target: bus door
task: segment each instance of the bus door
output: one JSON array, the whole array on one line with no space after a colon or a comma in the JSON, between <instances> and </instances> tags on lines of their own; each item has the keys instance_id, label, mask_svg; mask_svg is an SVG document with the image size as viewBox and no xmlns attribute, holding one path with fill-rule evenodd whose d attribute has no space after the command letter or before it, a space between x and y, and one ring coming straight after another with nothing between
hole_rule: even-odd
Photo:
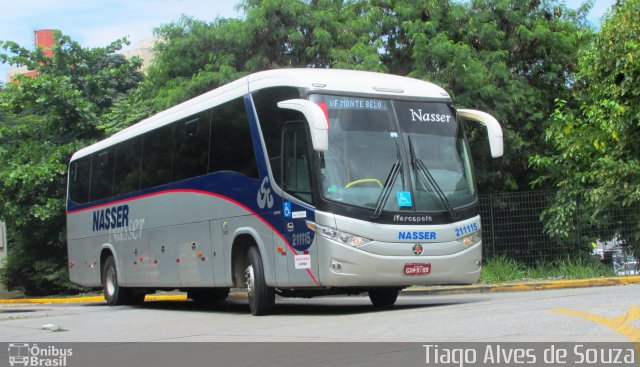
<instances>
[{"instance_id":1,"label":"bus door","mask_svg":"<svg viewBox=\"0 0 640 367\"><path fill-rule=\"evenodd\" d=\"M284 191L291 196L285 195L282 202L282 227L281 232L296 252L288 248L288 271L290 286L309 286L316 285L318 270L317 251L313 243L315 235L306 225L306 220L315 220L313 207L312 182L311 168L310 166L312 150L307 130L307 124L303 121L286 122L283 128L282 145L282 184Z\"/></svg>"}]
</instances>

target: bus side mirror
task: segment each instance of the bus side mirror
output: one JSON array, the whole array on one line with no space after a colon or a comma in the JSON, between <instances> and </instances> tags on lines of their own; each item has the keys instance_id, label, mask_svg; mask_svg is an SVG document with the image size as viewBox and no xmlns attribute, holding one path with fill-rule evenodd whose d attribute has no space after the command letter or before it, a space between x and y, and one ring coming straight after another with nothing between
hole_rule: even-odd
<instances>
[{"instance_id":1,"label":"bus side mirror","mask_svg":"<svg viewBox=\"0 0 640 367\"><path fill-rule=\"evenodd\" d=\"M279 108L286 109L295 110L303 113L306 119L310 129L313 148L316 151L328 151L328 134L329 124L327 120L327 117L321 107L315 103L307 100L299 99L292 99L290 100L282 101L277 104Z\"/></svg>"},{"instance_id":2,"label":"bus side mirror","mask_svg":"<svg viewBox=\"0 0 640 367\"><path fill-rule=\"evenodd\" d=\"M493 158L501 157L503 154L503 131L498 121L492 116L487 113L481 111L466 109L458 109L457 111L460 118L462 118L478 122L487 128L491 154Z\"/></svg>"}]
</instances>

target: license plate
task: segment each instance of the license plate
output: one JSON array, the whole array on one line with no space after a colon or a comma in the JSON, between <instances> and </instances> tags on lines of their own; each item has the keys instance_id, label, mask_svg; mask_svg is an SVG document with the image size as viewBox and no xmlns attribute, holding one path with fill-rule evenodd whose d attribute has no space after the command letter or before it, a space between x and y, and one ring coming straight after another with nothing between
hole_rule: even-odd
<instances>
[{"instance_id":1,"label":"license plate","mask_svg":"<svg viewBox=\"0 0 640 367\"><path fill-rule=\"evenodd\" d=\"M404 267L404 274L407 275L413 276L414 275L427 275L431 273L431 264L429 263L416 263L414 264L405 264Z\"/></svg>"}]
</instances>

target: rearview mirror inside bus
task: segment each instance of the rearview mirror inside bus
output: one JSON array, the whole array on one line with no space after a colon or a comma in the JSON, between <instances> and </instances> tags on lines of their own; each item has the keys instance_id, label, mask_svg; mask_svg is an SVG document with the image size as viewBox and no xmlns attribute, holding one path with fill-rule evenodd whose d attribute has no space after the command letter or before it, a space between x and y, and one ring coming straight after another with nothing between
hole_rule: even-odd
<instances>
[{"instance_id":1,"label":"rearview mirror inside bus","mask_svg":"<svg viewBox=\"0 0 640 367\"><path fill-rule=\"evenodd\" d=\"M328 133L329 125L326 114L319 105L310 101L301 99L292 99L290 100L282 101L277 104L279 108L295 110L304 114L310 129L313 149L317 151L328 151Z\"/></svg>"},{"instance_id":2,"label":"rearview mirror inside bus","mask_svg":"<svg viewBox=\"0 0 640 367\"><path fill-rule=\"evenodd\" d=\"M457 111L460 118L478 122L487 128L491 154L493 158L497 158L503 156L503 133L500 125L494 117L487 113L481 111L466 109L458 109Z\"/></svg>"}]
</instances>

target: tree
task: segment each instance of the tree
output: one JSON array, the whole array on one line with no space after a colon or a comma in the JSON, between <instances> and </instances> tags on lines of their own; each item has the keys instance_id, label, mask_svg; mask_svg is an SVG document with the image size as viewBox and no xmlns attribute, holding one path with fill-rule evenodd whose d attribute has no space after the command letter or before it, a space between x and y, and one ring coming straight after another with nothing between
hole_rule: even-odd
<instances>
[{"instance_id":1,"label":"tree","mask_svg":"<svg viewBox=\"0 0 640 367\"><path fill-rule=\"evenodd\" d=\"M551 183L558 188L554 204L545 213L547 231L556 237L566 239L575 231L575 216L580 214L597 238L608 240L618 235L639 250L640 230L640 184L640 91L637 87L640 81L640 0L627 0L618 2L604 20L601 30L592 44L581 53L577 67L576 82L570 100L557 99L553 122L546 133L546 139L555 149L554 153L532 157L531 164L542 169L544 173L534 183ZM629 222L625 223L610 214L624 210ZM575 198L580 198L578 209Z\"/></svg>"},{"instance_id":2,"label":"tree","mask_svg":"<svg viewBox=\"0 0 640 367\"><path fill-rule=\"evenodd\" d=\"M367 8L369 1L348 1L329 0L321 1L275 0L262 1L246 0L240 2L239 6L246 14L245 19L219 19L209 22L183 17L176 22L160 26L154 31L159 40L154 48L155 59L148 71L148 82L141 92L145 99L151 99L154 110L162 110L250 73L269 69L289 67L334 67L386 71L377 49L382 45L378 40L380 32L371 28L376 16L376 8Z\"/></svg>"},{"instance_id":3,"label":"tree","mask_svg":"<svg viewBox=\"0 0 640 367\"><path fill-rule=\"evenodd\" d=\"M249 73L266 69L288 67L326 67L378 71L411 76L439 84L449 91L457 106L482 109L495 115L504 127L506 139L504 159L492 161L483 132L473 127L471 131L481 192L498 192L528 188L536 174L528 164L528 157L549 147L542 135L551 121L555 98L568 98L578 49L592 37L585 18L590 2L576 11L567 9L560 1L536 1L476 0L471 2L407 0L322 0L312 1L290 0L243 0L239 6L245 13L245 19L218 19L210 23L182 17L178 22L161 26L155 31L160 40L156 47L156 59L149 71L147 89L141 93L142 100L153 100L153 110L161 110Z\"/></svg>"},{"instance_id":4,"label":"tree","mask_svg":"<svg viewBox=\"0 0 640 367\"><path fill-rule=\"evenodd\" d=\"M69 283L66 269L65 200L67 163L73 152L105 135L97 126L98 116L108 111L115 101L140 82L142 75L139 70L140 60L130 61L115 53L127 40L118 40L103 48L87 49L58 32L54 36L56 41L52 57L46 57L40 49L30 51L13 42L3 42L0 47L9 53L0 53L0 61L24 65L38 73L37 77L19 77L0 91L0 162L0 214L11 229L10 243L11 248L2 275L8 287L22 287L28 293L65 291L75 288Z\"/></svg>"},{"instance_id":5,"label":"tree","mask_svg":"<svg viewBox=\"0 0 640 367\"><path fill-rule=\"evenodd\" d=\"M470 134L473 140L474 154L481 192L485 193L527 189L535 174L528 168L528 157L547 148L543 136L554 107L554 98L568 97L570 91L571 73L580 45L588 41L592 34L586 26L585 16L591 4L587 4L577 11L569 10L559 1L499 0L475 0L468 3L430 1L420 6L418 1L397 2L397 14L407 14L402 22L411 51L412 65L410 75L439 83L450 93L459 107L482 109L494 115L502 124L505 136L505 156L500 160L492 160L484 142L476 138L485 135L472 128ZM392 54L391 59L399 58Z\"/></svg>"},{"instance_id":6,"label":"tree","mask_svg":"<svg viewBox=\"0 0 640 367\"><path fill-rule=\"evenodd\" d=\"M244 19L218 19L208 22L185 17L156 29L155 58L143 82L137 60L129 61L114 53L126 41L120 40L103 49L85 49L60 34L51 59L39 50L29 51L11 42L2 45L9 55L0 54L0 60L19 63L39 72L38 79L24 78L0 91L3 115L3 159L11 163L0 169L0 178L8 180L0 196L20 235L14 245L28 254L48 237L58 254L63 251L64 243L60 236L64 204L54 199L64 197L64 168L69 154L80 146L126 127L143 118L250 73L266 69L293 67L360 69L412 76L442 85L448 90L457 106L482 109L495 115L503 125L506 137L506 157L494 164L479 129L473 127L469 132L474 144L480 192L495 192L525 188L536 175L527 163L529 156L547 149L553 144L540 138L549 124L555 98L570 99L577 51L591 39L592 33L584 22L589 3L577 11L569 11L560 0L476 0L463 2L447 0L241 0L238 7L246 13ZM22 270L34 275L34 265L12 256L14 274ZM42 178L45 195L37 195L27 181L31 175ZM35 143L28 150L9 143L19 139ZM41 126L49 138L45 140L33 126ZM40 233L34 227L41 225L52 232ZM61 261L55 266L66 267Z\"/></svg>"}]
</instances>

